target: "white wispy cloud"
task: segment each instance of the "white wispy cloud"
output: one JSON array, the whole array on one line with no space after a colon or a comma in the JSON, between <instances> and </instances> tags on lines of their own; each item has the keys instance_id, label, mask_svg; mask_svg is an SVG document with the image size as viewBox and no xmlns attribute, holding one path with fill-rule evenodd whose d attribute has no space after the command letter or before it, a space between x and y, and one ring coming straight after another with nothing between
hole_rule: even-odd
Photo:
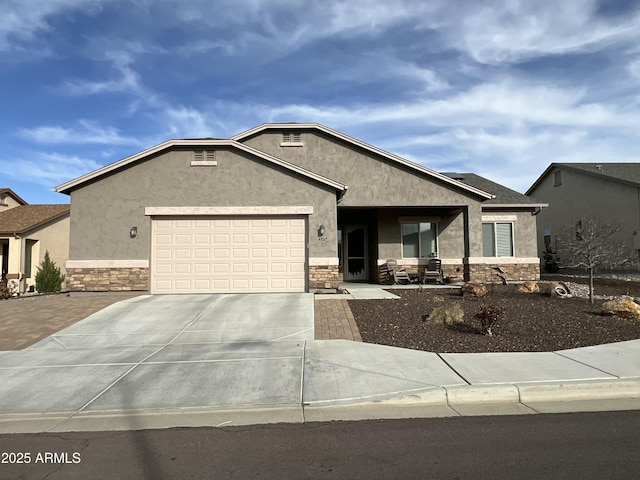
<instances>
[{"instance_id":1,"label":"white wispy cloud","mask_svg":"<svg viewBox=\"0 0 640 480\"><path fill-rule=\"evenodd\" d=\"M0 51L5 51L25 48L24 43L36 39L38 35L49 31L51 27L49 20L52 16L72 11L80 11L91 14L99 13L102 4L110 0L2 0L2 12L0 16Z\"/></svg>"},{"instance_id":2,"label":"white wispy cloud","mask_svg":"<svg viewBox=\"0 0 640 480\"><path fill-rule=\"evenodd\" d=\"M640 12L635 12L622 18L608 19L597 14L599 3L595 0L574 0L566 2L512 0L514 1L466 2L464 8L458 10L453 2L442 3L433 21L434 27L442 32L450 45L467 52L478 62L491 64L512 63L535 57L596 50L622 40L633 42L638 40L640 33ZM460 15L453 15L455 9Z\"/></svg>"},{"instance_id":3,"label":"white wispy cloud","mask_svg":"<svg viewBox=\"0 0 640 480\"><path fill-rule=\"evenodd\" d=\"M60 126L42 126L29 129L21 129L19 132L20 136L28 140L41 144L73 144L77 145L86 144L127 145L141 146L141 139L130 136L123 136L118 129L114 127L102 127L97 121L83 120L79 120L74 127L69 128Z\"/></svg>"},{"instance_id":4,"label":"white wispy cloud","mask_svg":"<svg viewBox=\"0 0 640 480\"><path fill-rule=\"evenodd\" d=\"M104 57L104 61L108 62L111 66L111 70L115 72L115 77L104 80L93 81L76 79L67 81L60 87L63 92L72 95L80 96L107 93L129 93L139 95L143 90L138 74L131 66L134 60L133 55L125 51L108 51Z\"/></svg>"},{"instance_id":5,"label":"white wispy cloud","mask_svg":"<svg viewBox=\"0 0 640 480\"><path fill-rule=\"evenodd\" d=\"M8 177L21 180L28 178L31 182L40 184L47 188L51 188L56 185L77 177L102 166L94 160L74 155L67 155L59 153L30 152L30 154L22 158L4 159L0 159L0 166Z\"/></svg>"}]
</instances>

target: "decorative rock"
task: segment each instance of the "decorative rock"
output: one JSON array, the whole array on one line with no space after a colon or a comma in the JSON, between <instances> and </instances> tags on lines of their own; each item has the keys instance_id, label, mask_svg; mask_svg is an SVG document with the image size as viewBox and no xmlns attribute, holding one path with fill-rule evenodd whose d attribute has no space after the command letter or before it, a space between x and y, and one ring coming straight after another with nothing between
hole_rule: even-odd
<instances>
[{"instance_id":1,"label":"decorative rock","mask_svg":"<svg viewBox=\"0 0 640 480\"><path fill-rule=\"evenodd\" d=\"M467 297L474 297L478 298L486 296L488 292L487 287L483 284L468 282L461 287L461 292L462 296Z\"/></svg>"},{"instance_id":2,"label":"decorative rock","mask_svg":"<svg viewBox=\"0 0 640 480\"><path fill-rule=\"evenodd\" d=\"M603 303L602 308L602 315L614 315L623 318L640 319L640 305L636 304L631 298L621 298L612 300Z\"/></svg>"},{"instance_id":3,"label":"decorative rock","mask_svg":"<svg viewBox=\"0 0 640 480\"><path fill-rule=\"evenodd\" d=\"M540 289L537 283L535 282L528 281L518 286L518 292L525 293L539 293Z\"/></svg>"},{"instance_id":4,"label":"decorative rock","mask_svg":"<svg viewBox=\"0 0 640 480\"><path fill-rule=\"evenodd\" d=\"M569 288L565 283L560 281L561 282L553 282L549 283L545 289L545 293L550 296L555 297L571 298L571 292Z\"/></svg>"}]
</instances>

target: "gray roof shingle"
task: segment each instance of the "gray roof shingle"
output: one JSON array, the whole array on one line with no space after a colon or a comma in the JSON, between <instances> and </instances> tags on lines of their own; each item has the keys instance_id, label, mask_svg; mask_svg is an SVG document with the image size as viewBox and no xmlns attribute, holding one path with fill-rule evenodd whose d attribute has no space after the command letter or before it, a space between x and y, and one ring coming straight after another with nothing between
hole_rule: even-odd
<instances>
[{"instance_id":1,"label":"gray roof shingle","mask_svg":"<svg viewBox=\"0 0 640 480\"><path fill-rule=\"evenodd\" d=\"M527 196L473 173L448 173L446 174L456 179L461 182L490 193L494 194L495 198L483 201L482 205L523 205L540 206L545 204L529 196Z\"/></svg>"}]
</instances>

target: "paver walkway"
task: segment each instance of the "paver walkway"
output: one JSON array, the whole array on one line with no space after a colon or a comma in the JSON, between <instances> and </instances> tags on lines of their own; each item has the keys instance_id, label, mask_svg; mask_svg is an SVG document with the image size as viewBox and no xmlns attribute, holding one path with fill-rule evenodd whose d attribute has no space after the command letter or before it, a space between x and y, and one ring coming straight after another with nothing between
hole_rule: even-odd
<instances>
[{"instance_id":1,"label":"paver walkway","mask_svg":"<svg viewBox=\"0 0 640 480\"><path fill-rule=\"evenodd\" d=\"M129 292L125 293L81 293L26 297L0 301L0 351L21 350L59 331L114 303L143 294L146 292ZM315 300L315 340L342 339L357 341L362 341L356 323L346 300Z\"/></svg>"},{"instance_id":2,"label":"paver walkway","mask_svg":"<svg viewBox=\"0 0 640 480\"><path fill-rule=\"evenodd\" d=\"M315 339L319 340L342 339L362 342L362 340L357 325L347 301L342 299L334 300L315 300Z\"/></svg>"},{"instance_id":3,"label":"paver walkway","mask_svg":"<svg viewBox=\"0 0 640 480\"><path fill-rule=\"evenodd\" d=\"M80 293L25 297L0 301L0 351L13 350L21 350L54 333L75 323L100 310L116 302L137 296L144 292L128 292L126 293Z\"/></svg>"}]
</instances>

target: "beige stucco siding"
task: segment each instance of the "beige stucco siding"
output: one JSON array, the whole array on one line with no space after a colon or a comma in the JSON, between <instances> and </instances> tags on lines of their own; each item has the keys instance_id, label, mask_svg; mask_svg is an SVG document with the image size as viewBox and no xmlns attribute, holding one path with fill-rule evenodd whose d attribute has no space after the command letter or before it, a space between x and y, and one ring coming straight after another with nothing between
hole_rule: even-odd
<instances>
[{"instance_id":1,"label":"beige stucco siding","mask_svg":"<svg viewBox=\"0 0 640 480\"><path fill-rule=\"evenodd\" d=\"M65 264L69 257L70 219L68 216L55 221L23 235L24 241L28 240L37 241L34 246L32 252L32 266L31 277L27 281L27 286L31 285L35 285L35 276L38 267L44 259L46 253L48 250L51 260L55 262L57 267L60 267L62 274L66 274ZM23 253L24 251L25 243L23 243ZM24 262L24 252L22 261Z\"/></svg>"},{"instance_id":2,"label":"beige stucco siding","mask_svg":"<svg viewBox=\"0 0 640 480\"><path fill-rule=\"evenodd\" d=\"M22 205L22 204L15 200L12 196L7 193L4 194L4 203L0 202L0 212Z\"/></svg>"},{"instance_id":3,"label":"beige stucco siding","mask_svg":"<svg viewBox=\"0 0 640 480\"><path fill-rule=\"evenodd\" d=\"M561 168L562 184L554 187L556 169L549 172L532 193L536 198L549 203L549 207L544 209L537 216L538 244L541 254L544 250L544 241L545 227L551 232L552 240L566 228L573 228L576 221L592 218L604 223L619 224L623 230L619 239L626 243L629 255L635 256L634 249L640 249L640 188Z\"/></svg>"},{"instance_id":4,"label":"beige stucco siding","mask_svg":"<svg viewBox=\"0 0 640 480\"><path fill-rule=\"evenodd\" d=\"M349 190L340 205L345 207L354 206L431 206L479 204L478 198L457 190L452 187L415 171L410 171L405 167L381 156L376 156L351 145L318 132L306 131L302 133L303 147L281 146L282 132L266 131L242 141L250 146L349 186Z\"/></svg>"},{"instance_id":5,"label":"beige stucco siding","mask_svg":"<svg viewBox=\"0 0 640 480\"><path fill-rule=\"evenodd\" d=\"M90 183L72 192L70 260L144 260L149 258L151 220L145 213L145 207L234 206L313 206L313 213L309 218L309 232L315 232L321 224L327 227L322 242L310 233L309 257L336 257L336 232L332 226L336 225L336 194L334 190L243 153L225 148L215 150L217 166L199 167L189 166L194 154L187 150L174 150L163 153L118 172L101 178L98 182ZM137 238L130 238L129 231L135 225L138 229Z\"/></svg>"}]
</instances>

